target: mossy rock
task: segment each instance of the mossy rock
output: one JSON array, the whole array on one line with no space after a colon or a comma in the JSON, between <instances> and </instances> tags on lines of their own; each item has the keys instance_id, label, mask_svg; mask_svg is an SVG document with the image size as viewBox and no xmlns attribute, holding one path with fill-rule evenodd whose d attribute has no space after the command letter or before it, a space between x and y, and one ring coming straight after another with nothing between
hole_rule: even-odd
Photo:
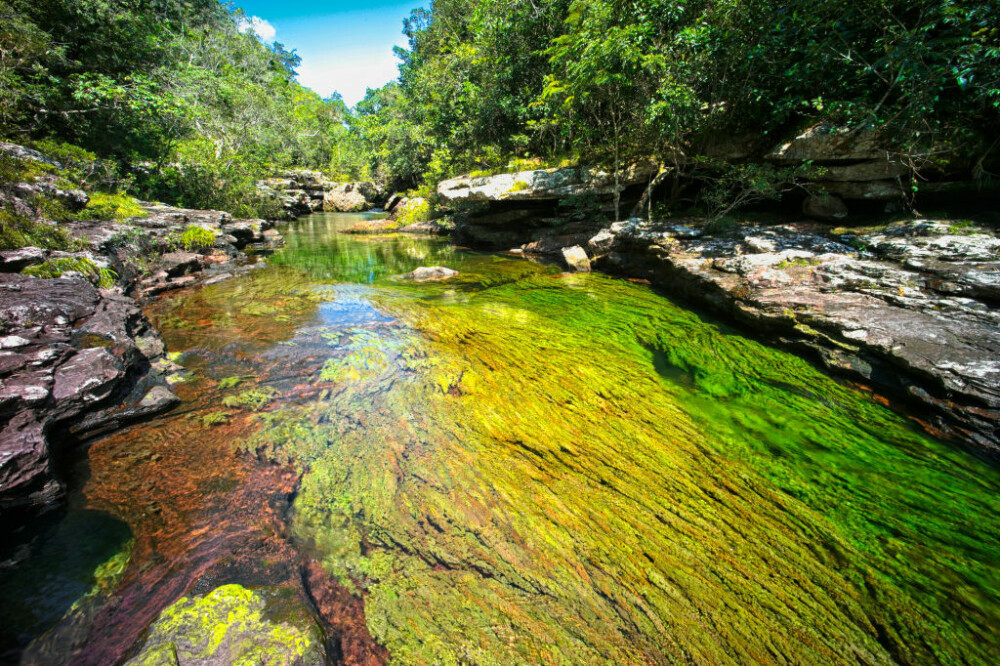
<instances>
[{"instance_id":1,"label":"mossy rock","mask_svg":"<svg viewBox=\"0 0 1000 666\"><path fill-rule=\"evenodd\" d=\"M184 597L163 611L150 628L148 637L140 654L127 663L144 666L196 664L273 665L308 665L325 663L325 652L322 633L303 603L291 590L252 590L236 584L220 586L203 597Z\"/></svg>"}]
</instances>

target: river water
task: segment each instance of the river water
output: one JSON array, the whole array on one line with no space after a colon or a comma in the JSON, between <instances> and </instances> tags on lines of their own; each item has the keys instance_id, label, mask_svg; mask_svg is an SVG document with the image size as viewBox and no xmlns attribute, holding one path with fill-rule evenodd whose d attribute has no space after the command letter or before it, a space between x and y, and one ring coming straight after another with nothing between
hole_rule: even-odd
<instances>
[{"instance_id":1,"label":"river water","mask_svg":"<svg viewBox=\"0 0 1000 666\"><path fill-rule=\"evenodd\" d=\"M995 663L1000 648L1000 475L995 467L929 436L867 395L832 380L807 363L687 310L646 286L596 274L581 275L511 256L466 251L435 238L343 235L362 216L317 214L293 224L285 233L288 245L247 276L165 297L147 311L192 377L177 390L185 403L169 415L95 442L79 465L69 508L20 538L20 557L0 577L7 653L35 663L108 663L120 658L162 608L186 593L208 592L216 584L283 585L299 580L299 560L311 557L356 597L361 626L400 663ZM420 265L460 270L453 280L418 284L396 277Z\"/></svg>"}]
</instances>

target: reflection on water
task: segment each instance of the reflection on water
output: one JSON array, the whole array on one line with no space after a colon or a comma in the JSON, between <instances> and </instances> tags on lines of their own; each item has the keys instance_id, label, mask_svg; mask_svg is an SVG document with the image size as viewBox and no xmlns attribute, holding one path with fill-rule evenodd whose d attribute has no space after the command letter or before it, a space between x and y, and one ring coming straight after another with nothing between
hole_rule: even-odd
<instances>
[{"instance_id":1,"label":"reflection on water","mask_svg":"<svg viewBox=\"0 0 1000 666\"><path fill-rule=\"evenodd\" d=\"M286 584L291 553L271 533L281 515L255 507L274 506L289 480L276 468L256 468L235 450L287 464L303 475L290 515L295 542L364 601L368 630L401 663L990 663L1000 644L1000 475L995 468L929 438L863 395L833 382L799 359L752 342L682 309L645 287L597 275L574 275L514 258L459 250L438 239L339 235L357 216L317 214L293 225L286 248L249 276L166 298L150 310L169 346L196 375L178 412L95 445L86 496L127 523L136 542L118 595L132 600L139 589L162 606L209 573L213 582ZM454 280L416 285L396 277L422 265L444 265L461 271ZM102 627L131 626L121 615L104 612ZM219 553L241 553L222 566Z\"/></svg>"}]
</instances>

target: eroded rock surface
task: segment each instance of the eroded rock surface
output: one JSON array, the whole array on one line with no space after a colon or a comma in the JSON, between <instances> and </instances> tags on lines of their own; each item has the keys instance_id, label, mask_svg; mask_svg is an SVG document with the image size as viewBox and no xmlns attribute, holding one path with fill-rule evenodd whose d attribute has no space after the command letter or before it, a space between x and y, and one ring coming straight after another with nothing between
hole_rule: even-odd
<instances>
[{"instance_id":1,"label":"eroded rock surface","mask_svg":"<svg viewBox=\"0 0 1000 666\"><path fill-rule=\"evenodd\" d=\"M782 337L787 343L816 352L827 366L878 388L903 395L926 405L928 425L1000 453L1000 313L996 308L1000 278L1000 239L979 229L920 220L892 225L877 232L831 239L801 224L764 227L745 226L724 234L709 235L694 226L637 222L617 223L593 236L587 248L601 266L648 280Z\"/></svg>"},{"instance_id":2,"label":"eroded rock surface","mask_svg":"<svg viewBox=\"0 0 1000 666\"><path fill-rule=\"evenodd\" d=\"M177 400L167 387L164 375L151 367L154 362L166 373L171 367L162 361L163 344L133 300L111 291L99 290L82 278L41 279L19 275L0 274L0 321L3 328L0 338L0 512L47 504L60 496L63 489L52 468L52 449L173 407Z\"/></svg>"}]
</instances>

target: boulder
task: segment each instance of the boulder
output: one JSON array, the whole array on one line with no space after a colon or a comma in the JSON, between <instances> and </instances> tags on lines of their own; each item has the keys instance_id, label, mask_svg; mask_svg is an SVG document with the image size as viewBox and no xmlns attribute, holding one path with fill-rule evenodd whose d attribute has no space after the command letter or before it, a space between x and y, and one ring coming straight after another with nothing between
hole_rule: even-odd
<instances>
[{"instance_id":1,"label":"boulder","mask_svg":"<svg viewBox=\"0 0 1000 666\"><path fill-rule=\"evenodd\" d=\"M40 248L30 246L17 249L0 251L0 272L9 273L17 273L29 266L40 264L46 260L48 253Z\"/></svg>"},{"instance_id":2,"label":"boulder","mask_svg":"<svg viewBox=\"0 0 1000 666\"><path fill-rule=\"evenodd\" d=\"M898 200L904 196L904 192L898 180L876 180L878 181L848 182L820 181L815 183L831 194L850 200L885 201Z\"/></svg>"},{"instance_id":3,"label":"boulder","mask_svg":"<svg viewBox=\"0 0 1000 666\"><path fill-rule=\"evenodd\" d=\"M202 255L190 252L178 251L163 254L160 261L162 268L171 277L175 277L200 270L203 260Z\"/></svg>"},{"instance_id":4,"label":"boulder","mask_svg":"<svg viewBox=\"0 0 1000 666\"><path fill-rule=\"evenodd\" d=\"M280 588L249 589L237 584L222 585L204 596L183 597L163 611L152 625L139 654L127 663L136 666L147 666L165 664L189 665L258 664L286 664L300 666L321 666L327 662L323 635L307 604L291 590Z\"/></svg>"},{"instance_id":5,"label":"boulder","mask_svg":"<svg viewBox=\"0 0 1000 666\"><path fill-rule=\"evenodd\" d=\"M809 217L829 222L839 221L847 217L849 212L847 206L842 200L835 196L830 194L817 194L808 196L803 202L802 209L803 214Z\"/></svg>"},{"instance_id":6,"label":"boulder","mask_svg":"<svg viewBox=\"0 0 1000 666\"><path fill-rule=\"evenodd\" d=\"M420 267L409 273L402 276L402 279L412 280L418 282L444 280L452 278L460 274L459 272L442 266L435 266L431 267Z\"/></svg>"},{"instance_id":7,"label":"boulder","mask_svg":"<svg viewBox=\"0 0 1000 666\"><path fill-rule=\"evenodd\" d=\"M378 190L372 182L353 182L341 184L333 184L323 197L322 210L333 212L361 212L375 207L378 196Z\"/></svg>"},{"instance_id":8,"label":"boulder","mask_svg":"<svg viewBox=\"0 0 1000 666\"><path fill-rule=\"evenodd\" d=\"M575 246L563 248L561 252L564 260L571 270L577 272L590 272L591 268L590 260L585 250L578 245Z\"/></svg>"}]
</instances>

